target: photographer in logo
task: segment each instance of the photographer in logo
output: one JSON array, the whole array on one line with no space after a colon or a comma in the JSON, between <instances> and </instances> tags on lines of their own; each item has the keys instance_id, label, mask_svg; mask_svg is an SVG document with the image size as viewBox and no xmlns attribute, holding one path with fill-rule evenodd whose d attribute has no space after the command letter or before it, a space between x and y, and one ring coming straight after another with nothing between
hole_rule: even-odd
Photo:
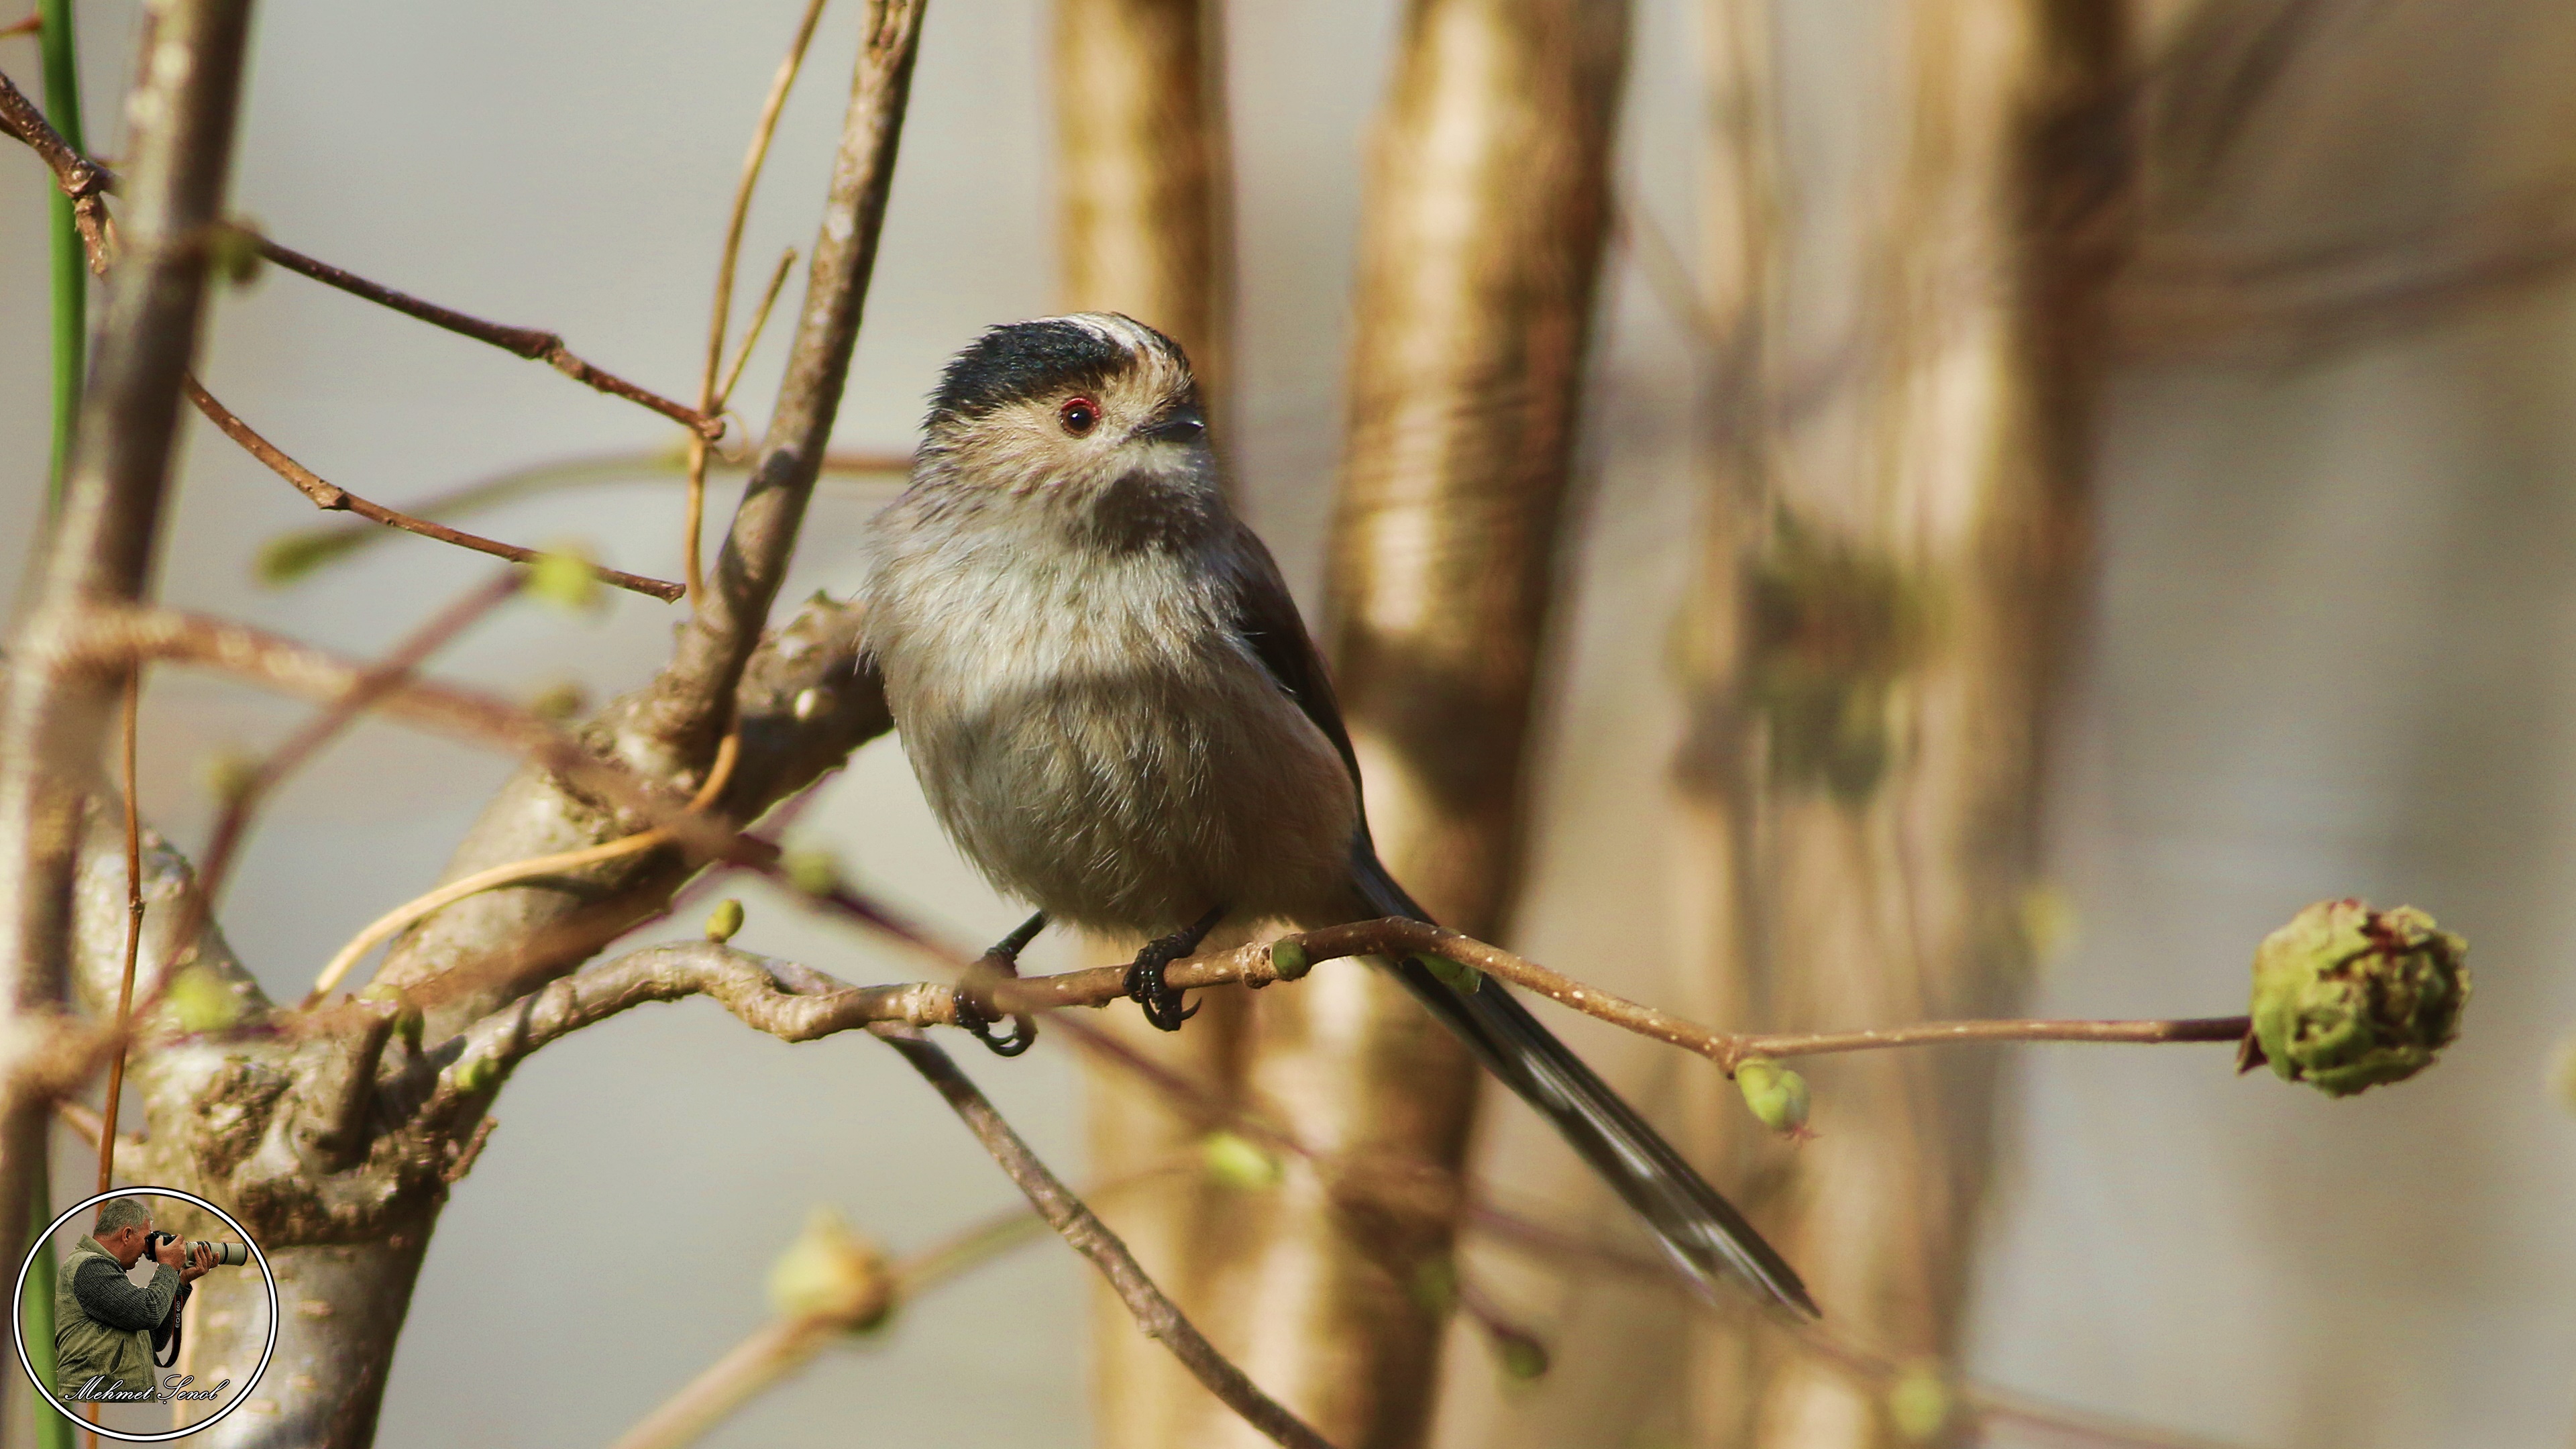
<instances>
[{"instance_id":1,"label":"photographer in logo","mask_svg":"<svg viewBox=\"0 0 2576 1449\"><path fill-rule=\"evenodd\" d=\"M59 1267L55 1293L57 1378L63 1399L111 1402L147 1402L154 1397L155 1367L175 1363L180 1340L181 1312L195 1279L217 1265L247 1262L245 1244L179 1241L172 1234L153 1231L150 1207L141 1198L114 1198L100 1205L92 1235L81 1238ZM147 1286L137 1287L126 1275L147 1254L158 1264Z\"/></svg>"}]
</instances>

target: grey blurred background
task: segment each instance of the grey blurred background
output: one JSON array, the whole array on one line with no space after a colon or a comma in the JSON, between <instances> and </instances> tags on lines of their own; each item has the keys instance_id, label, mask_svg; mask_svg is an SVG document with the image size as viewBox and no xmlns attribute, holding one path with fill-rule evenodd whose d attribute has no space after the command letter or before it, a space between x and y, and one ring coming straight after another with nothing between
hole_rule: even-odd
<instances>
[{"instance_id":1,"label":"grey blurred background","mask_svg":"<svg viewBox=\"0 0 2576 1449\"><path fill-rule=\"evenodd\" d=\"M2576 1117L2544 1085L2552 1044L2576 1028L2576 698L2575 287L2537 269L2399 307L2361 302L2225 346L2143 345L2117 376L2099 439L2099 583L2077 688L2061 722L2049 857L2077 924L2032 1004L2036 1015L2201 1015L2237 1007L2253 942L2315 897L2417 903L2471 938L2479 982L2463 1042L2423 1082L2341 1103L2229 1073L2223 1048L2017 1048L1968 1367L1985 1382L2246 1446L2551 1446L2576 1437ZM639 1011L547 1050L516 1075L488 1149L445 1213L395 1366L380 1443L602 1443L765 1317L765 1266L816 1203L902 1250L1015 1201L1010 1185L891 1054L851 1041L786 1047L701 1002ZM695 376L725 197L796 6L558 3L392 7L273 0L262 7L234 208L295 248L485 317L554 328L600 365L676 394ZM1583 451L1585 493L1537 791L1536 853L1516 947L1606 986L1658 1000L1678 914L1667 770L1684 718L1663 661L1667 626L1695 557L1691 341L1614 251ZM2157 203L2151 240L2312 250L2435 231L2500 199L2564 194L2576 172L2576 17L2547 2L2329 5L2222 163ZM1241 247L1239 458L1247 507L1310 602L1335 466L1361 146L1386 73L1392 3L1237 4L1228 17ZM1045 6L1034 0L941 0L931 8L896 191L837 444L904 450L938 362L983 324L1051 310ZM219 302L202 371L225 400L326 478L394 504L512 465L596 450L666 446L675 430L536 367L277 273ZM710 1442L992 1446L1085 1444L1082 1266L1041 1242L942 1290L740 1414ZM223 923L272 993L296 993L356 927L426 886L507 763L461 746L367 725L295 781L259 824ZM486 572L482 562L416 539L280 592L251 581L257 547L314 512L244 454L192 423L164 594L350 652L375 651ZM989 941L1015 920L938 837L893 741L878 741L827 788L797 830L960 943ZM1782 15L1788 140L1803 175L1862 173L1885 108L1893 4L1807 0ZM0 539L32 539L47 449L42 172L12 147L0 176ZM439 672L522 695L572 677L599 699L640 682L668 646L669 609L621 594L595 623L519 603L448 652ZM164 671L143 719L145 812L189 849L209 826L208 762L280 738L301 708ZM1635 206L1681 237L1696 224L1693 6L1642 3L1623 153ZM745 250L747 274L808 236L846 85L857 6L830 12L782 129ZM664 479L590 488L485 514L478 528L518 542L583 539L614 565L674 577L680 489ZM1052 1162L1079 1171L1078 1080L1067 1051L969 1065ZM903 958L750 890L745 946L865 980L913 976ZM856 585L856 530L886 489L827 479L785 597ZM1569 1033L1654 1110L1727 1087L1712 1069L1579 1022ZM1572 1168L1510 1104L1495 1105L1480 1170L1529 1200L1571 1199ZM132 7L82 6L92 137L113 156ZM1459 1391L1442 1438L1463 1446L1513 1403ZM785 328L753 359L736 409L765 417ZM1853 223L1822 185L1805 199L1818 250ZM2 40L0 66L32 86L33 44ZM1572 1303L1512 1304L1542 1327L1574 1319Z\"/></svg>"}]
</instances>

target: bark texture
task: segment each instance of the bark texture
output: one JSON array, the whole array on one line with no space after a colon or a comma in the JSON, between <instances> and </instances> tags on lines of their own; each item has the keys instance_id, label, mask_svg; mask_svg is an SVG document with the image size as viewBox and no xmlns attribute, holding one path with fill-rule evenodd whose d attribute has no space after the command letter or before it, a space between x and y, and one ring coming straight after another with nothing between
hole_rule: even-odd
<instances>
[{"instance_id":1,"label":"bark texture","mask_svg":"<svg viewBox=\"0 0 2576 1449\"><path fill-rule=\"evenodd\" d=\"M1891 197L1869 256L1855 381L1795 436L1770 438L1781 405L1766 387L1762 156L1739 152L1712 198L1753 366L1723 375L1755 405L1718 409L1707 572L1690 636L1698 730L1680 763L1711 903L1699 919L1710 1011L1765 1030L2016 1014L2033 953L2045 725L2063 646L2084 597L2085 468L2095 392L2106 364L2105 296L2124 249L2132 165L2121 79L2126 45L2119 8L2076 0L1938 0L1905 11L1905 99ZM1904 1360L1954 1364L1980 1206L1990 1171L1997 1054L1884 1051L1813 1063L1820 1139L1796 1148L1744 1141L1749 1123L1722 1126L1759 1165L1748 1207L1807 1276L1836 1333ZM1878 1392L1776 1336L1709 1322L1693 1364L1692 1442L1780 1449L1844 1449L1901 1442Z\"/></svg>"},{"instance_id":2,"label":"bark texture","mask_svg":"<svg viewBox=\"0 0 2576 1449\"><path fill-rule=\"evenodd\" d=\"M1332 543L1330 616L1324 633L1359 756L1378 843L1395 875L1446 925L1491 939L1508 922L1520 858L1527 741L1537 695L1595 285L1609 218L1609 150L1627 42L1627 6L1566 0L1419 0L1406 9L1395 74L1372 151L1358 290L1346 469ZM1349 1449L1390 1449L1423 1441L1436 1397L1448 1296L1454 1189L1476 1101L1477 1071L1462 1050L1388 978L1355 964L1327 963L1297 990L1252 997L1248 1050L1234 1070L1236 1087L1323 1156L1289 1164L1282 1183L1196 1220L1188 1305L1255 1379ZM1155 1444L1246 1444L1247 1431L1201 1401Z\"/></svg>"},{"instance_id":3,"label":"bark texture","mask_svg":"<svg viewBox=\"0 0 2576 1449\"><path fill-rule=\"evenodd\" d=\"M271 1375L251 1402L206 1436L220 1446L363 1446L370 1441L403 1316L446 1191L470 1168L507 1070L443 1074L462 1054L464 1029L572 968L623 929L657 914L696 865L668 846L585 871L465 898L398 938L377 980L423 1013L420 1046L395 1031L391 999L278 1013L206 930L196 942L146 942L138 1000L152 1000L165 964L193 978L147 1020L135 1071L149 1139L120 1157L132 1178L182 1187L234 1208L267 1248L287 1301ZM709 588L662 674L585 729L583 743L670 788L693 789L724 733L740 730L740 761L712 809L729 820L751 821L889 727L879 682L858 656L856 611L817 599L790 628L764 631L839 404L887 200L922 14L921 0L872 0L799 323L775 414ZM534 767L506 785L454 856L450 875L626 836L646 822ZM193 1362L248 1369L267 1330L243 1283L208 1280L208 1306L190 1332ZM122 940L122 902L87 901L74 921L65 889L43 936L92 960ZM185 862L156 849L150 887L172 906L152 912L166 938L188 886ZM140 247L116 268L117 286L145 282L161 254ZM111 310L104 345L157 334ZM120 540L119 565L138 572L150 538L147 512L139 545ZM175 409L184 344L167 364L167 405ZM166 15L148 43L156 56L174 32ZM190 174L220 179L220 156ZM191 72L152 61L147 76ZM136 189L151 184L139 151ZM11 842L48 838L13 827Z\"/></svg>"},{"instance_id":4,"label":"bark texture","mask_svg":"<svg viewBox=\"0 0 2576 1449\"><path fill-rule=\"evenodd\" d=\"M165 0L148 11L141 80L130 105L133 162L125 182L127 260L113 278L57 517L40 550L30 605L9 638L7 694L0 702L0 1256L13 1263L25 1244L53 1094L66 1084L33 1080L49 1038L57 1041L68 981L72 886L83 799L97 784L99 755L120 691L122 672L80 667L64 657L64 641L89 605L143 597L163 516L180 387L199 335L213 224L219 220L231 157L249 15L249 0Z\"/></svg>"}]
</instances>

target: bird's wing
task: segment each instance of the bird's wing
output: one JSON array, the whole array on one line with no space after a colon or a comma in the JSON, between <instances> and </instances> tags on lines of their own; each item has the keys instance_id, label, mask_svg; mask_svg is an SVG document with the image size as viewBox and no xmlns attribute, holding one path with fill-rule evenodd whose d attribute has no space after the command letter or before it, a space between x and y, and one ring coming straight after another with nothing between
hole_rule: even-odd
<instances>
[{"instance_id":1,"label":"bird's wing","mask_svg":"<svg viewBox=\"0 0 2576 1449\"><path fill-rule=\"evenodd\" d=\"M1479 977L1466 990L1449 985L1414 958L1389 963L1399 978L1492 1072L1543 1117L1645 1219L1670 1257L1706 1292L1729 1273L1772 1300L1813 1317L1818 1311L1793 1267L1642 1118L1500 983ZM1358 765L1325 665L1270 554L1254 534L1239 524L1230 570L1232 626L1273 678L1338 749L1358 789ZM1352 844L1353 887L1374 912L1431 923L1432 918L1385 869L1369 837L1364 812Z\"/></svg>"}]
</instances>

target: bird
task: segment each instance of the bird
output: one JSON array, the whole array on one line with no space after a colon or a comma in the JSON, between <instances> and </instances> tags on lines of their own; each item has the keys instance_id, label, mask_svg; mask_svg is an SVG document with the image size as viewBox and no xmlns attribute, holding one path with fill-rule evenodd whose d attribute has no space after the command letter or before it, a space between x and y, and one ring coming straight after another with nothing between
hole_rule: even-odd
<instances>
[{"instance_id":1,"label":"bird","mask_svg":"<svg viewBox=\"0 0 2576 1449\"><path fill-rule=\"evenodd\" d=\"M1007 968L1049 922L1145 941L1124 982L1155 1027L1177 1031L1189 1012L1162 974L1224 920L1281 920L1306 928L1386 917L1431 920L1382 864L1367 827L1358 766L1325 665L1270 551L1225 502L1200 392L1181 346L1123 313L1071 314L989 327L944 366L906 489L868 524L862 642L881 674L897 735L933 812L962 854L1000 891L1037 911L988 957ZM1639 1215L1690 1282L1710 1297L1730 1277L1763 1300L1811 1317L1819 1313L1795 1270L1679 1153L1499 982L1478 973L1440 973L1408 956L1380 962L1494 1074L1540 1114ZM1034 1038L1025 1022L1007 1045L964 1011L960 1017L1005 1054Z\"/></svg>"}]
</instances>

